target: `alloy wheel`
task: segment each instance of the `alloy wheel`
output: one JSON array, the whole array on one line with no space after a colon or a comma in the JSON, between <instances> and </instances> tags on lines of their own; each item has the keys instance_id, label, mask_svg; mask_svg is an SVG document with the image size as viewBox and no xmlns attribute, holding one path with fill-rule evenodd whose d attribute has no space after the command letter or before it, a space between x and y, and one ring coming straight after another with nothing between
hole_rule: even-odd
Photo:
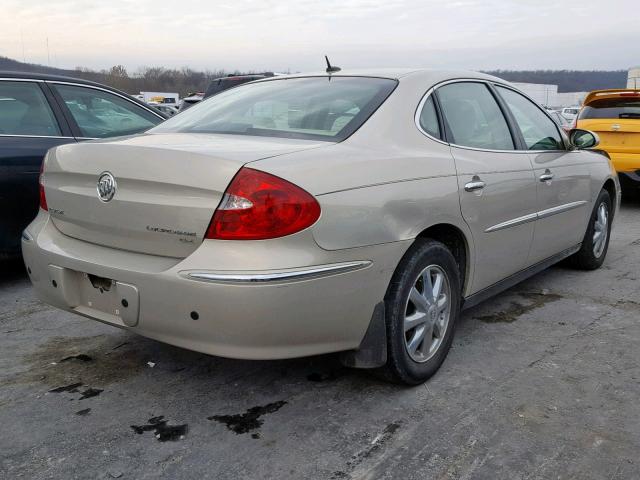
<instances>
[{"instance_id":1,"label":"alloy wheel","mask_svg":"<svg viewBox=\"0 0 640 480\"><path fill-rule=\"evenodd\" d=\"M600 258L604 251L606 246L608 235L608 220L609 214L607 206L604 202L598 206L596 217L594 224L594 230L592 242L593 244L593 253L596 258Z\"/></svg>"},{"instance_id":2,"label":"alloy wheel","mask_svg":"<svg viewBox=\"0 0 640 480\"><path fill-rule=\"evenodd\" d=\"M404 318L404 331L405 345L407 352L412 359L419 363L426 362L435 354L442 343L449 323L451 310L451 293L449 280L445 271L437 265L429 265L417 277L410 291L406 304Z\"/></svg>"}]
</instances>

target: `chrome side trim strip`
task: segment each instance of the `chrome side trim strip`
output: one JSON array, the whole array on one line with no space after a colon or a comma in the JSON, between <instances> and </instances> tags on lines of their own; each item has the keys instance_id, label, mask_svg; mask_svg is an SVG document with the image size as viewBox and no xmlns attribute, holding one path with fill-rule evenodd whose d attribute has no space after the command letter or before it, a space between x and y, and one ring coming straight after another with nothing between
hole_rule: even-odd
<instances>
[{"instance_id":1,"label":"chrome side trim strip","mask_svg":"<svg viewBox=\"0 0 640 480\"><path fill-rule=\"evenodd\" d=\"M520 225L531 222L537 220L538 216L537 213L533 213L527 215L510 220L506 221L490 227L485 230L485 233L489 233Z\"/></svg>"},{"instance_id":2,"label":"chrome side trim strip","mask_svg":"<svg viewBox=\"0 0 640 480\"><path fill-rule=\"evenodd\" d=\"M587 201L578 201L554 207L538 212L537 214L539 219L548 217L570 210L574 209L587 204Z\"/></svg>"},{"instance_id":3,"label":"chrome side trim strip","mask_svg":"<svg viewBox=\"0 0 640 480\"><path fill-rule=\"evenodd\" d=\"M583 200L569 203L547 209L510 220L506 221L490 227L485 230L485 233L489 233L516 226L540 219L545 218L571 210L587 204L588 202Z\"/></svg>"},{"instance_id":4,"label":"chrome side trim strip","mask_svg":"<svg viewBox=\"0 0 640 480\"><path fill-rule=\"evenodd\" d=\"M371 265L372 261L355 261L352 262L322 265L301 269L268 273L253 273L249 274L235 273L191 272L184 272L187 278L195 280L216 283L239 283L243 284L276 282L287 281L298 281L345 273L365 268Z\"/></svg>"}]
</instances>

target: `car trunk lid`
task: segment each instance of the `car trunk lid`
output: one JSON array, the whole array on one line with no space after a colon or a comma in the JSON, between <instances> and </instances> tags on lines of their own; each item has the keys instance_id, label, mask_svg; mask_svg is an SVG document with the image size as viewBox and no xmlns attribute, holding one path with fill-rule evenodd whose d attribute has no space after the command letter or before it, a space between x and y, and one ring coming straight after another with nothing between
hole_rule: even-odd
<instances>
[{"instance_id":1,"label":"car trunk lid","mask_svg":"<svg viewBox=\"0 0 640 480\"><path fill-rule=\"evenodd\" d=\"M640 118L638 119L589 119L579 120L578 124L578 128L589 130L597 133L600 138L600 148L612 153L637 153L640 148Z\"/></svg>"},{"instance_id":2,"label":"car trunk lid","mask_svg":"<svg viewBox=\"0 0 640 480\"><path fill-rule=\"evenodd\" d=\"M45 176L45 191L52 221L61 232L69 236L97 244L132 251L178 258L186 257L200 245L215 209L219 203L229 182L244 164L257 160L320 146L327 143L290 139L249 137L233 135L177 134L149 134L120 139L63 146L54 150L47 161ZM104 172L110 173L117 184L115 193L109 201L101 200L98 191L98 180Z\"/></svg>"}]
</instances>

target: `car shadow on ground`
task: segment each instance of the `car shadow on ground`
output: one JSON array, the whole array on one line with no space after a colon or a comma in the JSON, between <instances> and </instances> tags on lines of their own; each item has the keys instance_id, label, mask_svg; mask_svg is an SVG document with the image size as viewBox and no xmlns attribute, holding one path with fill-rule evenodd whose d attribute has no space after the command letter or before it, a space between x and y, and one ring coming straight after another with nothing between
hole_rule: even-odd
<instances>
[{"instance_id":1,"label":"car shadow on ground","mask_svg":"<svg viewBox=\"0 0 640 480\"><path fill-rule=\"evenodd\" d=\"M19 256L6 259L0 259L0 289L4 286L27 278L27 273L22 260Z\"/></svg>"},{"instance_id":2,"label":"car shadow on ground","mask_svg":"<svg viewBox=\"0 0 640 480\"><path fill-rule=\"evenodd\" d=\"M625 192L622 197L622 206L630 208L640 208L640 189L636 192Z\"/></svg>"}]
</instances>

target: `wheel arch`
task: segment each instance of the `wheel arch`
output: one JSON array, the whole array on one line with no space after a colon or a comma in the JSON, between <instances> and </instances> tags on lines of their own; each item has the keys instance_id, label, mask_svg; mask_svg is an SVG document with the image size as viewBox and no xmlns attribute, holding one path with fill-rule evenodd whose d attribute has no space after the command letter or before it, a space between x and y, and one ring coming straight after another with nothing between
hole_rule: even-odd
<instances>
[{"instance_id":1,"label":"wheel arch","mask_svg":"<svg viewBox=\"0 0 640 480\"><path fill-rule=\"evenodd\" d=\"M472 276L472 258L473 258L470 239L464 231L455 225L448 223L438 223L422 230L415 238L429 238L440 242L447 246L455 258L459 268L462 292L461 292L463 298L470 284Z\"/></svg>"},{"instance_id":2,"label":"wheel arch","mask_svg":"<svg viewBox=\"0 0 640 480\"><path fill-rule=\"evenodd\" d=\"M606 190L609 194L613 206L612 213L615 217L616 210L617 194L617 190L615 182L612 178L608 178L604 183L602 188Z\"/></svg>"}]
</instances>

